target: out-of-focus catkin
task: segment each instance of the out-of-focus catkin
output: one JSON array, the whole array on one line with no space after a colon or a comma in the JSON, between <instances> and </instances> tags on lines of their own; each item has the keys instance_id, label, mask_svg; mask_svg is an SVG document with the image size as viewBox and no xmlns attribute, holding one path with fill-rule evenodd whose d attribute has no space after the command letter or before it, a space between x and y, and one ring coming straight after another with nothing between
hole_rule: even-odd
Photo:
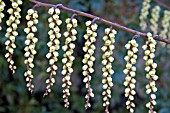
<instances>
[{"instance_id":1,"label":"out-of-focus catkin","mask_svg":"<svg viewBox=\"0 0 170 113\"><path fill-rule=\"evenodd\" d=\"M158 32L158 23L160 16L159 14L161 9L160 6L155 6L152 10L151 15L152 19L151 17L150 22L151 23L150 28L154 35L156 35Z\"/></svg>"},{"instance_id":2,"label":"out-of-focus catkin","mask_svg":"<svg viewBox=\"0 0 170 113\"><path fill-rule=\"evenodd\" d=\"M162 24L161 22L162 26L162 29L160 33L160 36L164 38L167 38L168 28L170 24L170 11L166 10L165 9L164 14L162 20Z\"/></svg>"},{"instance_id":3,"label":"out-of-focus catkin","mask_svg":"<svg viewBox=\"0 0 170 113\"><path fill-rule=\"evenodd\" d=\"M161 21L162 28L159 35L161 36L159 37L166 38L168 37L168 29L170 25L170 11L166 10L165 10L163 15L162 22ZM166 43L160 42L161 45L164 46L166 45Z\"/></svg>"},{"instance_id":4,"label":"out-of-focus catkin","mask_svg":"<svg viewBox=\"0 0 170 113\"><path fill-rule=\"evenodd\" d=\"M139 20L140 18L140 26L143 31L146 30L147 26L147 21L146 23L147 19L147 18L149 14L149 10L151 6L150 4L151 0L144 0L143 3L143 5L141 10Z\"/></svg>"}]
</instances>

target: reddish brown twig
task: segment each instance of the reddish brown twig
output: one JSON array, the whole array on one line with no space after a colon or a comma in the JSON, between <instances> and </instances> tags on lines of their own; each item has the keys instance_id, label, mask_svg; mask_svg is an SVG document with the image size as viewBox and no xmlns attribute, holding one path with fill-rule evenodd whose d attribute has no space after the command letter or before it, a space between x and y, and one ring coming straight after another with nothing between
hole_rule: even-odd
<instances>
[{"instance_id":1,"label":"reddish brown twig","mask_svg":"<svg viewBox=\"0 0 170 113\"><path fill-rule=\"evenodd\" d=\"M77 15L87 17L92 19L97 18L98 18L98 22L99 21L110 26L123 30L127 32L129 32L135 35L137 34L138 35L142 37L143 38L147 38L146 33L143 33L132 29L121 25L117 23L109 21L100 17L98 17L94 15L90 14L80 11L72 9L62 5L61 4L58 8L62 10L66 10L65 11L77 14ZM34 0L30 0L30 2L37 4L40 6L47 7L53 7L57 5L49 4L45 3ZM164 42L168 44L170 44L170 39L169 41L166 37L154 36L154 39L160 41Z\"/></svg>"},{"instance_id":2,"label":"reddish brown twig","mask_svg":"<svg viewBox=\"0 0 170 113\"><path fill-rule=\"evenodd\" d=\"M155 0L155 2L156 2L161 6L169 10L170 10L170 7L164 3L159 0Z\"/></svg>"}]
</instances>

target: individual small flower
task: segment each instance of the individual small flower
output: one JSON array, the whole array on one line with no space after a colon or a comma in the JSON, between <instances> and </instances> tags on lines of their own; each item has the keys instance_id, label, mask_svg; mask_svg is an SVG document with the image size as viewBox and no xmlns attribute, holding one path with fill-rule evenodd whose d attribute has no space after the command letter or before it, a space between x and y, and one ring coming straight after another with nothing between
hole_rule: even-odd
<instances>
[{"instance_id":1,"label":"individual small flower","mask_svg":"<svg viewBox=\"0 0 170 113\"><path fill-rule=\"evenodd\" d=\"M57 63L59 54L58 51L60 47L60 42L59 40L61 36L60 32L60 28L59 27L62 23L63 22L59 19L60 11L58 8L51 7L53 8L50 8L48 12L50 15L49 20L48 18L49 26L50 29L48 33L50 41L47 44L48 48L49 46L49 51L46 55L46 56L49 61L49 65L50 65L47 69L46 71L49 73L50 73L50 75L49 79L46 80L46 84L47 84L46 90L44 94L44 96L49 95L47 94L51 92L51 85L52 87L55 82L55 78L54 80L53 75L56 75L56 72L58 68L56 64Z\"/></svg>"},{"instance_id":2,"label":"individual small flower","mask_svg":"<svg viewBox=\"0 0 170 113\"><path fill-rule=\"evenodd\" d=\"M21 6L22 2L21 0L10 0L12 3L12 8L10 8L6 11L10 14L9 20L6 21L7 25L8 26L9 26L6 31L6 35L4 35L8 38L6 42L5 43L7 52L5 56L7 58L7 62L11 63L9 65L9 67L13 74L15 73L16 67L14 64L13 56L14 52L14 50L16 47L15 43L15 39L18 34L18 32L16 31L18 27L18 24L20 24L20 20L19 19L21 18L20 11L21 13L21 9L19 7L20 4Z\"/></svg>"},{"instance_id":3,"label":"individual small flower","mask_svg":"<svg viewBox=\"0 0 170 113\"><path fill-rule=\"evenodd\" d=\"M5 16L3 12L6 5L5 4L3 1L4 0L0 0L0 23L2 23L2 20L4 17ZM0 25L0 30L2 30L2 27Z\"/></svg>"},{"instance_id":4,"label":"individual small flower","mask_svg":"<svg viewBox=\"0 0 170 113\"><path fill-rule=\"evenodd\" d=\"M165 9L162 21L162 25L161 23L162 27L162 29L160 33L160 37L164 38L168 38L168 31L170 24L170 11L166 10ZM162 46L165 46L165 43L161 43Z\"/></svg>"},{"instance_id":5,"label":"individual small flower","mask_svg":"<svg viewBox=\"0 0 170 113\"><path fill-rule=\"evenodd\" d=\"M149 10L151 6L150 4L151 0L144 0L143 3L142 9L141 10L139 20L140 18L140 26L143 31L146 30L147 26L147 24L146 20L149 14Z\"/></svg>"},{"instance_id":6,"label":"individual small flower","mask_svg":"<svg viewBox=\"0 0 170 113\"><path fill-rule=\"evenodd\" d=\"M124 73L126 76L124 83L125 88L126 86L125 91L125 97L127 98L126 105L128 110L129 108L130 113L134 113L135 104L134 101L134 95L136 94L135 87L136 79L135 81L136 72L136 68L135 66L137 58L137 55L136 55L138 51L138 45L135 39L132 39L132 40L128 42L125 46L128 51L127 52L127 56L124 57L126 58L124 58L126 62L126 67L123 72L124 72Z\"/></svg>"},{"instance_id":7,"label":"individual small flower","mask_svg":"<svg viewBox=\"0 0 170 113\"><path fill-rule=\"evenodd\" d=\"M92 22L93 21L87 21L86 24L87 28L86 30L86 34L84 35L85 41L86 39L85 46L84 45L83 50L85 53L84 57L82 61L83 63L83 68L82 66L84 78L83 82L85 83L85 86L87 89L88 90L86 95L85 96L86 101L85 108L86 110L89 107L91 107L91 104L89 103L90 99L90 97L94 97L94 95L93 91L91 87L90 80L91 82L91 75L94 71L93 66L95 59L95 57L93 56L95 48L96 48L94 44L96 42L96 38L97 34L96 31L98 26L97 24Z\"/></svg>"},{"instance_id":8,"label":"individual small flower","mask_svg":"<svg viewBox=\"0 0 170 113\"><path fill-rule=\"evenodd\" d=\"M76 39L76 36L77 32L75 28L76 28L78 24L77 25L77 21L76 19L72 17L73 18L67 18L66 21L67 26L67 30L64 34L65 38L66 37L65 41L65 45L62 48L65 52L63 56L62 63L63 61L64 67L63 65L62 75L64 75L62 87L64 88L63 91L63 96L65 104L64 106L68 108L70 104L69 102L70 90L70 86L72 85L71 80L71 75L73 72L73 67L72 69L73 62L75 58L73 55L74 50L75 46L75 44L73 43Z\"/></svg>"},{"instance_id":9,"label":"individual small flower","mask_svg":"<svg viewBox=\"0 0 170 113\"><path fill-rule=\"evenodd\" d=\"M161 9L160 6L155 6L152 10L151 15L152 19L151 17L150 22L151 23L150 28L154 35L156 35L158 32L158 23L160 16L159 14Z\"/></svg>"},{"instance_id":10,"label":"individual small flower","mask_svg":"<svg viewBox=\"0 0 170 113\"><path fill-rule=\"evenodd\" d=\"M27 68L27 70L24 75L25 75L28 89L32 94L34 87L34 85L32 84L33 76L34 78L32 70L34 67L34 62L33 64L35 54L37 53L35 49L36 44L38 41L38 40L35 35L35 34L37 31L36 23L37 25L38 23L38 15L37 11L33 9L29 9L27 12L26 18L27 22L27 28L24 29L24 32L27 34L25 42L26 46L24 50L25 50L25 55L24 53L25 58L25 62L24 63L26 64Z\"/></svg>"},{"instance_id":11,"label":"individual small flower","mask_svg":"<svg viewBox=\"0 0 170 113\"><path fill-rule=\"evenodd\" d=\"M108 113L109 113L108 107L109 108L110 101L109 101L111 97L111 89L113 85L112 78L113 77L111 77L114 72L114 70L112 68L112 63L114 60L113 56L112 58L114 47L115 49L114 45L115 41L115 36L117 33L114 29L108 28L105 29L105 34L106 34L103 38L104 42L104 46L101 48L103 52L104 52L102 56L102 60L103 68L102 67L103 75L103 81L102 79L103 87L103 94L102 92L103 98L103 105L105 108L105 112Z\"/></svg>"},{"instance_id":12,"label":"individual small flower","mask_svg":"<svg viewBox=\"0 0 170 113\"><path fill-rule=\"evenodd\" d=\"M149 82L146 86L146 94L150 95L149 96L149 100L150 100L146 105L146 107L150 110L147 112L152 113L157 113L154 111L154 107L156 104L156 97L155 93L157 90L156 85L156 81L158 78L158 76L156 74L156 69L157 65L153 60L155 56L154 54L155 50L156 42L153 37L151 33L147 33L148 40L145 45L142 46L144 47L142 47L145 52L144 51L145 56L142 58L146 61L145 65L146 65L145 69L146 73L146 77L149 81Z\"/></svg>"}]
</instances>

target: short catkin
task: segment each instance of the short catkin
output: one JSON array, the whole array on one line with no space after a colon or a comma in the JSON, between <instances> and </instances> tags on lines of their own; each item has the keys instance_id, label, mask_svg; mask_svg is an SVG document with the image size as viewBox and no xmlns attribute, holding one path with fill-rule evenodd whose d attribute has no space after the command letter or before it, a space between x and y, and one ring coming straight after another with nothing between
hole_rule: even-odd
<instances>
[{"instance_id":1,"label":"short catkin","mask_svg":"<svg viewBox=\"0 0 170 113\"><path fill-rule=\"evenodd\" d=\"M158 76L156 74L156 69L157 65L153 60L155 56L154 51L155 53L156 42L153 37L151 33L147 33L148 40L144 46L143 44L144 55L143 59L146 61L145 64L146 65L145 69L146 73L146 77L149 81L149 82L146 86L146 94L150 95L149 96L149 101L146 105L146 106L149 110L148 113L156 113L156 111L154 111L154 107L156 104L156 97L155 93L157 90L156 85L156 81L158 78Z\"/></svg>"},{"instance_id":2,"label":"short catkin","mask_svg":"<svg viewBox=\"0 0 170 113\"><path fill-rule=\"evenodd\" d=\"M135 39L133 39L129 41L125 46L127 50L127 56L124 57L126 58L124 58L126 62L126 67L123 72L124 72L125 75L126 73L126 77L124 83L125 88L126 86L125 91L125 97L127 98L126 105L128 110L129 108L130 113L134 113L135 103L133 102L134 100L134 96L136 93L135 88L136 78L135 80L136 72L136 68L135 66L137 58L138 46L138 45Z\"/></svg>"},{"instance_id":3,"label":"short catkin","mask_svg":"<svg viewBox=\"0 0 170 113\"><path fill-rule=\"evenodd\" d=\"M14 74L16 69L16 65L15 67L13 58L14 50L16 48L15 41L16 36L18 36L18 34L17 30L19 23L20 25L20 21L19 19L21 18L20 11L21 13L21 8L20 10L19 6L22 5L22 1L20 0L10 0L12 3L12 8L9 8L7 11L10 15L9 19L6 22L6 23L8 27L6 31L6 32L5 36L7 37L7 41L5 42L7 53L5 55L6 59L7 57L7 62L9 62L9 67L12 73Z\"/></svg>"},{"instance_id":4,"label":"short catkin","mask_svg":"<svg viewBox=\"0 0 170 113\"><path fill-rule=\"evenodd\" d=\"M115 41L115 36L117 33L117 31L111 28L106 28L105 31L105 36L103 38L104 44L102 48L101 48L103 52L102 58L102 62L103 68L102 67L103 75L102 73L103 79L102 78L103 88L103 94L102 92L103 98L103 105L105 108L105 112L108 113L109 113L109 108L108 108L110 104L111 92L111 88L113 87L112 76L114 72L114 70L112 68L112 63L114 60L113 56L111 55L113 55L113 51L115 47L114 45Z\"/></svg>"},{"instance_id":5,"label":"short catkin","mask_svg":"<svg viewBox=\"0 0 170 113\"><path fill-rule=\"evenodd\" d=\"M57 74L56 72L58 68L56 64L57 63L59 54L58 51L60 48L60 40L59 40L61 36L60 30L59 26L63 23L62 22L59 18L60 13L60 9L52 7L53 8L50 8L48 12L50 16L48 19L49 25L50 30L49 31L48 33L50 41L47 43L48 49L49 47L49 51L46 55L46 56L49 61L49 66L46 71L49 73L50 73L50 75L49 79L46 80L46 85L47 83L45 94L44 92L44 96L49 95L47 94L51 92L51 86L53 86L55 82L55 80L53 76Z\"/></svg>"},{"instance_id":6,"label":"short catkin","mask_svg":"<svg viewBox=\"0 0 170 113\"><path fill-rule=\"evenodd\" d=\"M84 78L83 81L85 84L85 86L87 90L87 94L85 96L86 101L85 105L85 109L86 109L91 106L90 101L89 103L91 97L94 97L94 94L92 89L91 86L90 82L92 77L91 78L91 74L94 72L93 65L95 60L94 53L96 47L95 47L94 43L96 42L96 38L97 34L96 32L98 25L95 23L91 21L87 21L86 24L87 28L86 30L86 34L84 36L85 41L86 39L85 46L84 45L83 50L85 53L84 57L82 61L83 63L83 68L82 66Z\"/></svg>"},{"instance_id":7,"label":"short catkin","mask_svg":"<svg viewBox=\"0 0 170 113\"><path fill-rule=\"evenodd\" d=\"M141 10L139 20L140 18L140 26L143 31L146 30L147 26L147 22L146 21L149 14L149 10L151 6L150 4L151 0L144 0L143 3L142 9Z\"/></svg>"},{"instance_id":8,"label":"short catkin","mask_svg":"<svg viewBox=\"0 0 170 113\"><path fill-rule=\"evenodd\" d=\"M75 58L73 55L75 47L74 41L75 42L77 38L76 39L77 32L75 28L78 26L77 20L75 18L71 17L72 18L67 18L66 21L67 26L67 30L68 31L64 32L64 36L66 37L65 41L65 45L62 48L64 52L65 52L63 56L62 63L64 64L63 66L62 75L64 75L64 78L62 80L63 82L62 87L64 88L63 91L63 96L65 104L64 106L67 108L68 108L70 104L68 98L69 100L70 92L70 86L72 85L71 80L71 75L73 72L73 66L72 68L73 62Z\"/></svg>"},{"instance_id":9,"label":"short catkin","mask_svg":"<svg viewBox=\"0 0 170 113\"><path fill-rule=\"evenodd\" d=\"M28 90L33 93L34 85L32 84L33 76L34 78L32 70L34 67L34 62L33 64L35 54L37 53L35 49L36 44L38 41L38 40L35 35L36 31L37 33L37 29L36 25L38 24L38 15L37 11L33 9L29 9L27 12L26 21L27 19L27 28L24 29L25 33L27 34L25 42L26 46L24 50L25 50L25 55L24 53L25 59L25 61L24 62L27 67L27 69L25 73L24 74L24 75L26 78Z\"/></svg>"}]
</instances>

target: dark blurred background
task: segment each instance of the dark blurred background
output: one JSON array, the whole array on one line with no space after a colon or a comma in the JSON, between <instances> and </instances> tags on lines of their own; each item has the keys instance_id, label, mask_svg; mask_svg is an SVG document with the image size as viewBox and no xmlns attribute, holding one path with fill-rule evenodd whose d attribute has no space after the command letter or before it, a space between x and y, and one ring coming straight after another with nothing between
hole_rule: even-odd
<instances>
[{"instance_id":1,"label":"dark blurred background","mask_svg":"<svg viewBox=\"0 0 170 113\"><path fill-rule=\"evenodd\" d=\"M62 79L61 70L63 65L61 61L63 54L63 49L58 50L60 54L58 64L59 68L55 77L56 81L57 81L52 88L52 93L43 98L43 94L46 86L45 81L50 75L45 71L48 66L48 61L45 56L48 51L48 48L46 44L49 40L47 33L49 29L47 20L49 16L47 12L49 8L41 7L37 8L39 15L38 33L36 34L39 40L36 47L38 52L35 57L35 68L33 69L35 90L32 95L27 89L25 79L23 74L26 70L26 67L24 63L24 48L25 46L24 41L26 36L23 30L26 26L26 21L25 19L26 11L34 5L34 4L27 0L23 0L24 4L22 6L22 19L18 29L19 35L16 39L17 48L15 51L14 58L17 68L16 74L12 75L8 68L8 64L4 56L6 52L4 44L5 40L6 40L5 33L7 26L5 21L10 17L6 12L11 5L9 0L4 0L6 4L5 13L5 17L1 25L3 29L0 34L0 113L104 113L104 108L102 105L102 72L101 57L102 53L101 48L103 44L102 36L104 35L104 29L107 27L111 27L98 22L99 27L97 32L98 32L97 42L95 43L97 48L95 52L96 61L94 67L96 71L92 75L92 79L91 83L94 90L95 97L91 101L93 107L86 111L84 109L85 100L84 98L86 90L82 81L83 80L82 69L81 70L83 54L82 48L85 41L83 37L86 28L84 22L89 19L85 17L77 17L79 22L77 39L75 43L77 45L75 49L74 55L76 59L73 66L74 70L71 80L72 81L70 101L71 105L69 109L63 108L62 87ZM60 3L71 8L93 14L137 30L140 30L139 25L139 15L142 4L142 0L39 0L39 1L56 4ZM118 33L116 39L114 54L115 62L114 60L113 67L115 72L112 76L114 84L112 90L112 94L110 110L111 113L128 113L125 104L124 89L123 83L125 76L123 72L125 65L124 56L127 54L124 46L133 35L131 34L117 29ZM155 61L158 65L157 72L159 79L157 83L158 90L157 95L157 105L155 108L158 113L170 113L170 87L169 89L170 81L170 53L167 52L167 48L162 48L158 43ZM136 106L135 113L148 113L147 109L145 105L148 101L148 97L145 93L145 86L148 81L145 77L145 73L144 68L145 64L143 58L143 51L141 47L145 41L143 38L138 38L139 48L137 66L137 77L136 75L137 82L136 87L137 93L135 99ZM61 27L62 34L66 29L64 20L73 14L63 11L60 18L64 21ZM65 44L63 35L61 41L61 45ZM161 2L169 3L169 0L165 0ZM152 7L157 3L152 2ZM163 7L161 13L162 13L164 9Z\"/></svg>"}]
</instances>

